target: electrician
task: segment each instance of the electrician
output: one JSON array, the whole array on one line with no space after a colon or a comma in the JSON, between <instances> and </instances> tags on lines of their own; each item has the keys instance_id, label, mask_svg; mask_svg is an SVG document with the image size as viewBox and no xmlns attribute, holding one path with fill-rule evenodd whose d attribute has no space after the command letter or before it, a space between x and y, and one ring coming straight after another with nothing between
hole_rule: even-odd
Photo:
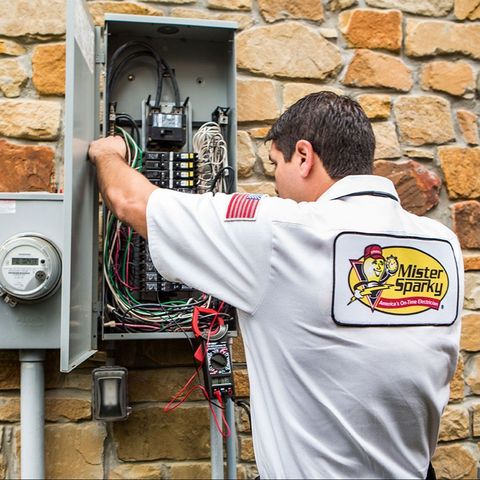
<instances>
[{"instance_id":1,"label":"electrician","mask_svg":"<svg viewBox=\"0 0 480 480\"><path fill-rule=\"evenodd\" d=\"M103 199L114 214L148 240L151 257L160 273L171 281L179 281L224 300L238 309L249 373L254 447L258 470L262 478L422 478L433 478L429 463L435 449L441 414L449 398L449 386L457 361L463 291L461 250L454 234L438 222L403 211L393 184L388 179L371 175L375 142L369 121L355 100L323 91L306 96L287 110L273 125L266 139L272 141L269 156L275 167L276 197L242 194L191 195L155 187L124 162L125 146L119 136L93 141L88 154L95 165ZM380 275L370 264L379 259L377 269L390 265L390 275Z\"/></svg>"}]
</instances>

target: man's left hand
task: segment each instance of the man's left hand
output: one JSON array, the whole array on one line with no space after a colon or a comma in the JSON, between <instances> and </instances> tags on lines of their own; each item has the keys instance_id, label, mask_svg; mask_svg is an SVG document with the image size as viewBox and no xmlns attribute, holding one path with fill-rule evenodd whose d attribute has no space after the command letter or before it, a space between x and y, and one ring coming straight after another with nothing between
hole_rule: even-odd
<instances>
[{"instance_id":1,"label":"man's left hand","mask_svg":"<svg viewBox=\"0 0 480 480\"><path fill-rule=\"evenodd\" d=\"M121 136L110 136L93 141L90 145L88 153L89 159L92 164L96 165L101 159L112 155L121 157L124 161L126 156L126 146L124 141Z\"/></svg>"}]
</instances>

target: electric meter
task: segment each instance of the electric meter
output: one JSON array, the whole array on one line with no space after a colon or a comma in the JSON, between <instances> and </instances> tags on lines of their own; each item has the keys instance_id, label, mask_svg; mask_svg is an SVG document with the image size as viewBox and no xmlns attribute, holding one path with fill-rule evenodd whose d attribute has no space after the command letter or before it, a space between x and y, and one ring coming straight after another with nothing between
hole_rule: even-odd
<instances>
[{"instance_id":1,"label":"electric meter","mask_svg":"<svg viewBox=\"0 0 480 480\"><path fill-rule=\"evenodd\" d=\"M33 234L22 234L10 238L0 246L0 291L5 301L13 306L18 302L33 302L42 300L53 294L60 285L61 273L61 259L58 249L50 242L44 238Z\"/></svg>"}]
</instances>

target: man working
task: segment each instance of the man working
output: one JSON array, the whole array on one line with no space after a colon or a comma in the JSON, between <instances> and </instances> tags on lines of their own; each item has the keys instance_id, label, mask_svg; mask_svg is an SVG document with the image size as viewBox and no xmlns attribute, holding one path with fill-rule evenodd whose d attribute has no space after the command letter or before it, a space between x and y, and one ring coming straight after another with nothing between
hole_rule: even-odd
<instances>
[{"instance_id":1,"label":"man working","mask_svg":"<svg viewBox=\"0 0 480 480\"><path fill-rule=\"evenodd\" d=\"M449 398L449 384L457 361L463 291L461 250L453 233L435 221L415 216L402 209L391 181L371 175L375 142L370 123L357 103L348 98L325 92L306 96L286 111L272 127L266 139L271 140L270 159L275 166L275 181L279 198L238 194L190 195L157 188L124 163L125 148L121 139L112 137L93 142L88 155L96 166L102 197L115 215L148 239L151 256L158 271L168 279L182 282L220 298L238 309L249 371L254 447L261 478L425 478L436 443L441 413Z\"/></svg>"}]
</instances>

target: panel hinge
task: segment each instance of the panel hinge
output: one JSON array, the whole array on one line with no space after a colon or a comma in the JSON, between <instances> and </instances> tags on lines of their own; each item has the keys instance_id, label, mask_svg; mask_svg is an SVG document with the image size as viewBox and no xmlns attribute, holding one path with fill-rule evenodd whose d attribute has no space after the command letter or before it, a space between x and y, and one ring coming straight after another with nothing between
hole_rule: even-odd
<instances>
[{"instance_id":1,"label":"panel hinge","mask_svg":"<svg viewBox=\"0 0 480 480\"><path fill-rule=\"evenodd\" d=\"M92 307L92 312L97 313L97 314L101 312L101 306L100 302L93 302Z\"/></svg>"},{"instance_id":2,"label":"panel hinge","mask_svg":"<svg viewBox=\"0 0 480 480\"><path fill-rule=\"evenodd\" d=\"M105 62L105 52L103 36L103 32L101 27L95 27L95 63L98 64L104 64Z\"/></svg>"}]
</instances>

